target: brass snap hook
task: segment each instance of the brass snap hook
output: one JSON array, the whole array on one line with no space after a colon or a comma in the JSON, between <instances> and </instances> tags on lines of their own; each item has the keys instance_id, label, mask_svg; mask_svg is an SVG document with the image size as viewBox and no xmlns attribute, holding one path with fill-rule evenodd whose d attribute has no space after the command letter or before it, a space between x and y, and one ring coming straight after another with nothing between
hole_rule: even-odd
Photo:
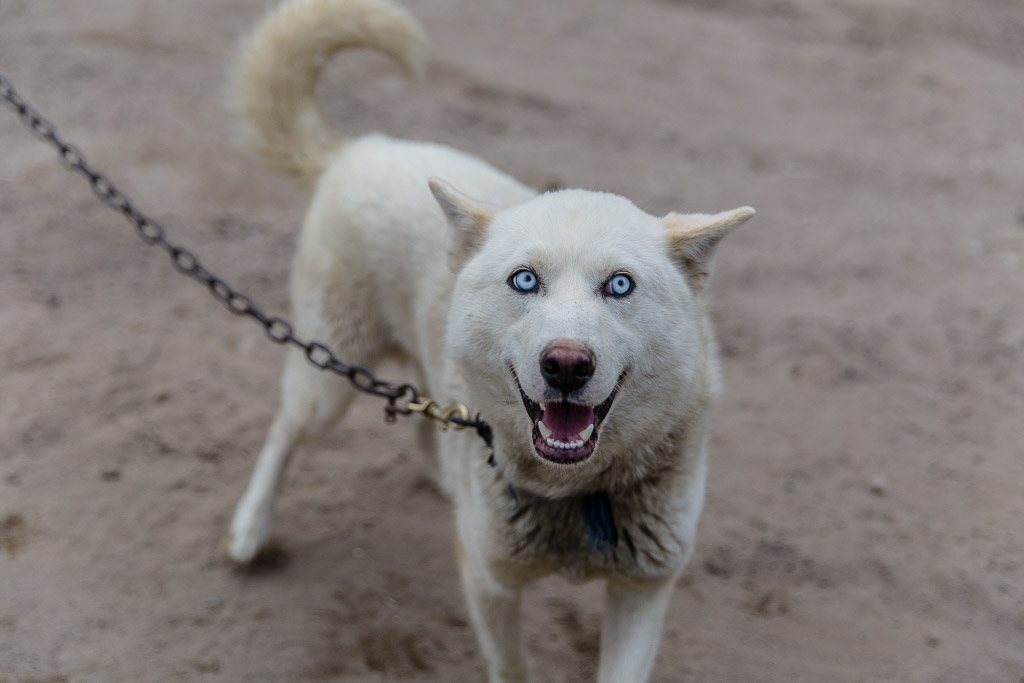
<instances>
[{"instance_id":1,"label":"brass snap hook","mask_svg":"<svg viewBox=\"0 0 1024 683\"><path fill-rule=\"evenodd\" d=\"M456 430L466 429L466 425L452 423L451 419L456 416L463 421L469 421L470 415L468 407L460 403L453 403L447 407L442 409L436 401L428 398L423 398L419 401L413 401L406 404L406 408L411 412L418 412L439 423L444 432L450 427Z\"/></svg>"}]
</instances>

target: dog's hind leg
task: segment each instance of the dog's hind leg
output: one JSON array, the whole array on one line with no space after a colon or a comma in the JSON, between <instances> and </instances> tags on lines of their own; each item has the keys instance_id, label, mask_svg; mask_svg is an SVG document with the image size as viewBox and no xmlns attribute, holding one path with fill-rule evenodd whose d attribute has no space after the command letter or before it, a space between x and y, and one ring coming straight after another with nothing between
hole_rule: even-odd
<instances>
[{"instance_id":1,"label":"dog's hind leg","mask_svg":"<svg viewBox=\"0 0 1024 683\"><path fill-rule=\"evenodd\" d=\"M324 372L309 364L303 352L296 349L289 350L282 382L282 394L281 405L270 427L245 493L237 505L231 525L228 549L231 558L238 563L248 563L255 557L264 545L270 532L275 494L296 446L306 439L321 433L333 425L346 406L352 393L346 379Z\"/></svg>"},{"instance_id":2,"label":"dog's hind leg","mask_svg":"<svg viewBox=\"0 0 1024 683\"><path fill-rule=\"evenodd\" d=\"M293 348L288 351L281 387L281 405L271 425L245 493L237 505L230 529L228 552L233 561L245 564L251 561L265 544L270 532L275 494L295 448L303 441L323 433L333 425L349 405L356 392L347 379L313 366L301 350ZM325 320L324 304L317 293L300 295L293 301L297 327L304 338L330 341L339 357L350 363L370 365L381 355L383 335L375 323L356 316L349 326L338 321L334 325ZM350 314L367 308L368 303L353 291L342 289L350 294L345 301L331 302L340 310ZM311 290L303 287L299 292Z\"/></svg>"}]
</instances>

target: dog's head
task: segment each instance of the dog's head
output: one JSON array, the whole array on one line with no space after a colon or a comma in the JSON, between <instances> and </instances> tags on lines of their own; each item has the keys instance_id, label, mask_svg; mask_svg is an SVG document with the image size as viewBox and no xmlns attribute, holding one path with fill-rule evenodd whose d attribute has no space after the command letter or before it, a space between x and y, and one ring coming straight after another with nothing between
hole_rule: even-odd
<instances>
[{"instance_id":1,"label":"dog's head","mask_svg":"<svg viewBox=\"0 0 1024 683\"><path fill-rule=\"evenodd\" d=\"M650 216L619 195L575 190L547 193L501 211L463 195L441 181L431 180L431 188L449 221L449 263L457 275L449 314L446 344L449 361L457 364L468 386L469 398L497 431L498 443L516 478L551 496L585 490L601 474L629 480L651 466L652 445L662 443L697 406L710 398L715 380L709 327L701 296L713 267L720 238L755 214L747 207L719 214Z\"/></svg>"}]
</instances>

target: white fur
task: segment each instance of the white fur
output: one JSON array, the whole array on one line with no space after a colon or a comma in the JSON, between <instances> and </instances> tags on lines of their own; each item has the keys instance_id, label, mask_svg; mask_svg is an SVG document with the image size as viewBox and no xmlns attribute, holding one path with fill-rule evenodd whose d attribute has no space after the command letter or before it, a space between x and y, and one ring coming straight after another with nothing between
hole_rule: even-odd
<instances>
[{"instance_id":1,"label":"white fur","mask_svg":"<svg viewBox=\"0 0 1024 683\"><path fill-rule=\"evenodd\" d=\"M475 158L446 147L373 135L345 141L324 124L314 98L316 72L333 51L355 44L394 55L413 72L421 71L421 33L407 14L384 0L291 0L267 18L244 47L236 92L252 146L283 172L315 188L299 241L292 273L293 316L298 335L328 342L345 361L369 366L385 354L399 354L417 369L427 394L441 402L462 401L481 413L494 429L496 467L489 466L483 442L470 433L428 434L423 448L437 451L442 485L454 500L464 589L492 681L523 681L529 676L519 628L519 591L529 581L554 571L576 580L608 580L599 680L643 681L650 673L673 584L689 558L704 496L707 414L717 390L717 365L703 294L721 236L754 214L747 208L721 214L650 216L617 195L574 190L539 195ZM282 382L282 402L231 526L229 552L238 563L251 561L267 541L278 482L296 445L332 425L354 395L350 385L309 365L299 351L290 352ZM533 446L533 423L522 401L513 371L526 395L539 404L556 399L541 373L539 358L555 340L569 340L590 350L596 362L593 377L571 397L580 404L599 405L620 385L591 457L576 464L558 464L539 456ZM582 496L599 491L608 494L621 540L614 551L601 552L588 543L578 511ZM510 288L509 275L524 266L536 272L542 287L529 295ZM603 293L608 278L622 271L633 277L635 290L621 299Z\"/></svg>"}]
</instances>

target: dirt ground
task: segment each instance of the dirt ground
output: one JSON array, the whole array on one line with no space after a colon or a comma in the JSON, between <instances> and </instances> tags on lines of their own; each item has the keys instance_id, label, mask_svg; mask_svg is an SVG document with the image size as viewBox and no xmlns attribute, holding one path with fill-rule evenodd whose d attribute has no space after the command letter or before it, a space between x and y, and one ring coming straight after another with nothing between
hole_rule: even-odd
<instances>
[{"instance_id":1,"label":"dirt ground","mask_svg":"<svg viewBox=\"0 0 1024 683\"><path fill-rule=\"evenodd\" d=\"M962 681L1024 682L1024 6L1017 0L647 0L633 2L406 0L432 38L435 63L428 82L410 85L381 57L351 53L329 67L322 94L333 119L349 133L379 129L401 136L442 141L479 155L538 188L553 183L619 192L653 213L754 205L760 214L724 244L713 294L727 390L715 416L709 494L696 552L673 600L653 681ZM385 426L379 404L366 398L334 433L298 456L278 508L275 549L250 572L232 569L219 546L275 406L282 353L250 322L234 319L103 205L4 109L0 118L0 681L472 681L485 675L456 577L450 515L416 449L414 423ZM305 197L233 146L223 93L236 38L269 6L267 0L91 0L0 0L0 70L73 141L210 266L274 311L286 311L286 268ZM530 591L525 610L528 649L543 681L585 681L596 671L601 590L550 580Z\"/></svg>"}]
</instances>

